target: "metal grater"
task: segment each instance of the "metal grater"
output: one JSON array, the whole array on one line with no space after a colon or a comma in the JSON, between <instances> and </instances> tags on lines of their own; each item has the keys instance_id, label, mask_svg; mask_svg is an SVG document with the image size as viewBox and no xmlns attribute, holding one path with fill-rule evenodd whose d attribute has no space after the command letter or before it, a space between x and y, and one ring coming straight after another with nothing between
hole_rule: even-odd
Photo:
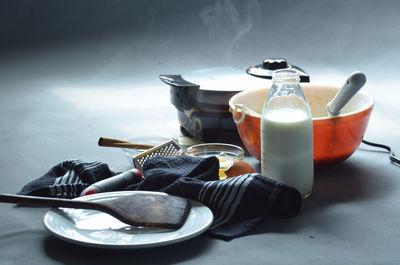
<instances>
[{"instance_id":1,"label":"metal grater","mask_svg":"<svg viewBox=\"0 0 400 265\"><path fill-rule=\"evenodd\" d=\"M133 158L133 162L135 166L138 170L142 172L142 168L144 164L147 160L151 158L160 156L167 157L173 157L184 154L184 152L180 147L180 146L176 144L174 140L170 140L170 141L164 143L156 146L147 150L144 152L137 155Z\"/></svg>"}]
</instances>

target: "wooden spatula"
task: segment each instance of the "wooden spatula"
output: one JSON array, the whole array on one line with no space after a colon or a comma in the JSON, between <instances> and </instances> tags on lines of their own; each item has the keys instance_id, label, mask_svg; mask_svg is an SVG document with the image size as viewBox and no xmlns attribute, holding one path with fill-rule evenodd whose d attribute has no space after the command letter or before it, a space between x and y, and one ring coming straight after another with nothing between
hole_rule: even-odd
<instances>
[{"instance_id":1,"label":"wooden spatula","mask_svg":"<svg viewBox=\"0 0 400 265\"><path fill-rule=\"evenodd\" d=\"M185 223L191 207L190 203L187 199L163 194L135 193L117 198L105 198L98 201L85 201L31 196L4 194L0 193L0 202L11 203L32 206L46 206L97 210L107 213L113 216L123 222L130 225L135 226L158 227L163 228L178 229Z\"/></svg>"}]
</instances>

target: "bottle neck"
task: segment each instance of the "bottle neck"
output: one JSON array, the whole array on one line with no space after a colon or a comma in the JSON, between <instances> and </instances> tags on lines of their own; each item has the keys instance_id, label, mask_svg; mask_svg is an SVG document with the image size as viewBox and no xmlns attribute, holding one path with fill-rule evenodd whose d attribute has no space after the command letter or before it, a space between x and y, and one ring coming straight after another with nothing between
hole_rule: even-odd
<instances>
[{"instance_id":1,"label":"bottle neck","mask_svg":"<svg viewBox=\"0 0 400 265\"><path fill-rule=\"evenodd\" d=\"M294 95L302 99L306 102L307 101L303 92L300 86L300 79L299 75L297 71L292 69L284 69L278 70L273 72L272 86L268 95L267 100L268 102L272 98L277 97Z\"/></svg>"},{"instance_id":2,"label":"bottle neck","mask_svg":"<svg viewBox=\"0 0 400 265\"><path fill-rule=\"evenodd\" d=\"M270 95L271 96L288 96L286 95L293 94L300 95L302 94L300 84L299 86L299 82L288 82L290 83L284 82L274 82L271 88Z\"/></svg>"},{"instance_id":3,"label":"bottle neck","mask_svg":"<svg viewBox=\"0 0 400 265\"><path fill-rule=\"evenodd\" d=\"M293 93L297 94L297 90L301 89L299 84L300 80L300 79L299 75L297 71L292 69L281 69L283 70L278 70L273 72L272 76L272 80L273 84L271 88L272 92L272 94L279 95L287 95Z\"/></svg>"},{"instance_id":4,"label":"bottle neck","mask_svg":"<svg viewBox=\"0 0 400 265\"><path fill-rule=\"evenodd\" d=\"M296 70L292 69L281 69L283 70L278 70L273 72L272 77L272 82L279 84L279 83L286 84L297 84L300 82L300 78L299 74Z\"/></svg>"}]
</instances>

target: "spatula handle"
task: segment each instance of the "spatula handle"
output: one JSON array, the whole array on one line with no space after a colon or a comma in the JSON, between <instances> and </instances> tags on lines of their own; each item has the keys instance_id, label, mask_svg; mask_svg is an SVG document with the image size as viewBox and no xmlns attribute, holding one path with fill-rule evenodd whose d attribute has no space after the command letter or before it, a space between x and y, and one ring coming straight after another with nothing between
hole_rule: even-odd
<instances>
[{"instance_id":1,"label":"spatula handle","mask_svg":"<svg viewBox=\"0 0 400 265\"><path fill-rule=\"evenodd\" d=\"M8 194L0 193L0 202L7 203L11 203L29 206L36 206L59 207L84 209L98 210L104 211L104 207L102 205L90 202L67 199L54 198L42 197L33 196L21 195Z\"/></svg>"}]
</instances>

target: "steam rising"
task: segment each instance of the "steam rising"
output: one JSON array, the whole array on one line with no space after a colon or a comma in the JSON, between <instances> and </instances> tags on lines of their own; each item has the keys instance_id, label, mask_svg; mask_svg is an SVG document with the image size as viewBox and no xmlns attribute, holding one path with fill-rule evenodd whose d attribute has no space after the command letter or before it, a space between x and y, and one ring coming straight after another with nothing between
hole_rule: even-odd
<instances>
[{"instance_id":1,"label":"steam rising","mask_svg":"<svg viewBox=\"0 0 400 265\"><path fill-rule=\"evenodd\" d=\"M240 40L251 30L254 24L258 21L261 16L261 8L258 0L239 1L235 4L232 0L215 0L214 6L207 6L200 11L199 15L212 40L220 44L219 48L224 51L226 56L229 58L232 54L235 48L237 48Z\"/></svg>"}]
</instances>

